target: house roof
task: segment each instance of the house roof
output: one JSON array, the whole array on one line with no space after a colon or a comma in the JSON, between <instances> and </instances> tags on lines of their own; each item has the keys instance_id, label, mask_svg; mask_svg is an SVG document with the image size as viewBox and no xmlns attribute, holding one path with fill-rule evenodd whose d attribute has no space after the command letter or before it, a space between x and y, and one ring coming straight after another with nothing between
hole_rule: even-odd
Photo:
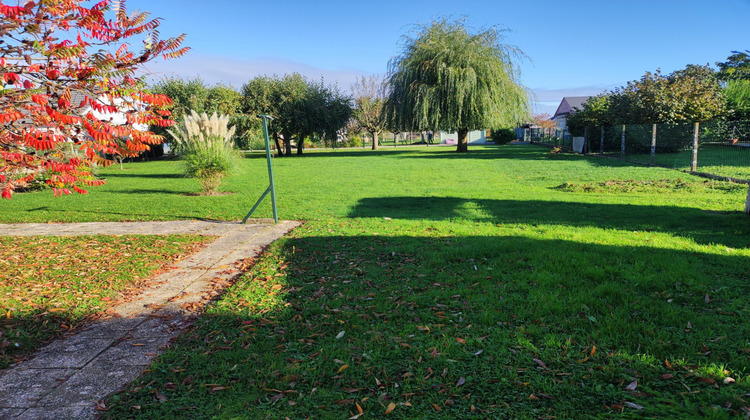
<instances>
[{"instance_id":1,"label":"house roof","mask_svg":"<svg viewBox=\"0 0 750 420\"><path fill-rule=\"evenodd\" d=\"M567 116L572 112L575 107L581 109L583 105L591 96L577 96L575 97L564 97L561 102L552 118L552 119L556 118L560 116Z\"/></svg>"}]
</instances>

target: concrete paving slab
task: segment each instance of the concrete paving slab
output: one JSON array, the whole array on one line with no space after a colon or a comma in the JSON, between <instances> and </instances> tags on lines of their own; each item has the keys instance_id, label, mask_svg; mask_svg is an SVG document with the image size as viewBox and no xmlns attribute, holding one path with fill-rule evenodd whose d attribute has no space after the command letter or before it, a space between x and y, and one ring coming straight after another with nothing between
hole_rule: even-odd
<instances>
[{"instance_id":1,"label":"concrete paving slab","mask_svg":"<svg viewBox=\"0 0 750 420\"><path fill-rule=\"evenodd\" d=\"M159 337L181 332L190 325L189 320L185 317L178 315L168 318L153 318L143 323L129 333L130 337L135 339L149 337Z\"/></svg>"},{"instance_id":2,"label":"concrete paving slab","mask_svg":"<svg viewBox=\"0 0 750 420\"><path fill-rule=\"evenodd\" d=\"M82 368L116 341L112 338L105 338L95 339L82 336L74 336L69 338L56 341L45 347L32 359L24 363L24 367L31 368Z\"/></svg>"},{"instance_id":3,"label":"concrete paving slab","mask_svg":"<svg viewBox=\"0 0 750 420\"><path fill-rule=\"evenodd\" d=\"M19 416L27 409L9 408L0 408L0 419L13 419L20 418L17 416Z\"/></svg>"},{"instance_id":4,"label":"concrete paving slab","mask_svg":"<svg viewBox=\"0 0 750 420\"><path fill-rule=\"evenodd\" d=\"M140 316L136 317L111 317L95 321L82 329L77 335L91 339L110 338L118 339L122 337L132 330L136 328L150 318L146 316Z\"/></svg>"},{"instance_id":5,"label":"concrete paving slab","mask_svg":"<svg viewBox=\"0 0 750 420\"><path fill-rule=\"evenodd\" d=\"M125 366L115 363L97 361L82 369L39 401L37 407L59 407L84 405L89 406L94 405L99 400L110 394L118 391L137 378L146 366Z\"/></svg>"},{"instance_id":6,"label":"concrete paving slab","mask_svg":"<svg viewBox=\"0 0 750 420\"><path fill-rule=\"evenodd\" d=\"M12 368L0 375L0 408L29 408L34 406L54 388L78 371L74 369L32 369ZM4 418L1 414L0 418Z\"/></svg>"},{"instance_id":7,"label":"concrete paving slab","mask_svg":"<svg viewBox=\"0 0 750 420\"><path fill-rule=\"evenodd\" d=\"M144 366L150 364L153 358L160 352L162 347L166 346L171 338L177 336L177 331L174 331L158 337L139 337L124 340L109 348L100 355L96 360L97 363L106 363L119 366Z\"/></svg>"},{"instance_id":8,"label":"concrete paving slab","mask_svg":"<svg viewBox=\"0 0 750 420\"><path fill-rule=\"evenodd\" d=\"M26 410L12 420L46 420L91 419L95 418L98 414L92 404L87 403L84 405L53 407L37 407Z\"/></svg>"}]
</instances>

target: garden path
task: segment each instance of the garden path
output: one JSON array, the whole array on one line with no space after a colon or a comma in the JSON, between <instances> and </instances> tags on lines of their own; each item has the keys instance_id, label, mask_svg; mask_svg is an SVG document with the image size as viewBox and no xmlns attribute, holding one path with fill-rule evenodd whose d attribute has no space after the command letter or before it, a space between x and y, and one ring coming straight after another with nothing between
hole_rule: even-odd
<instances>
[{"instance_id":1,"label":"garden path","mask_svg":"<svg viewBox=\"0 0 750 420\"><path fill-rule=\"evenodd\" d=\"M0 418L21 419L42 419L95 418L98 410L105 409L101 401L106 396L122 389L141 374L150 364L151 360L174 338L190 324L195 309L215 295L234 277L241 272L240 265L249 258L257 257L264 248L297 226L299 222L285 221L275 224L267 220L252 220L247 223L212 221L180 221L116 223L26 224L0 225L0 236L37 236L172 234L195 234L217 236L216 240L199 252L179 262L169 271L158 276L153 283L134 299L116 306L109 311L112 316L89 325L72 335L53 341L41 349L32 357L0 373Z\"/></svg>"}]
</instances>

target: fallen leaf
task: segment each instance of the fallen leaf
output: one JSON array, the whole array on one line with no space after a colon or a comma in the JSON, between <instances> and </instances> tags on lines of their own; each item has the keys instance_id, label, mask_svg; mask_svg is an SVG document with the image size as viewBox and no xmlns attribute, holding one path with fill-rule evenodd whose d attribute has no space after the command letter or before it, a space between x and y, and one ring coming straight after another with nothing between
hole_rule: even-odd
<instances>
[{"instance_id":1,"label":"fallen leaf","mask_svg":"<svg viewBox=\"0 0 750 420\"><path fill-rule=\"evenodd\" d=\"M642 410L644 407L640 405L630 402L625 401L624 404L625 406L639 410Z\"/></svg>"},{"instance_id":2,"label":"fallen leaf","mask_svg":"<svg viewBox=\"0 0 750 420\"><path fill-rule=\"evenodd\" d=\"M465 384L466 383L466 379L464 377L460 377L456 384L457 387L459 387Z\"/></svg>"},{"instance_id":3,"label":"fallen leaf","mask_svg":"<svg viewBox=\"0 0 750 420\"><path fill-rule=\"evenodd\" d=\"M396 408L396 404L392 402L390 403L389 403L384 414L389 414Z\"/></svg>"},{"instance_id":4,"label":"fallen leaf","mask_svg":"<svg viewBox=\"0 0 750 420\"><path fill-rule=\"evenodd\" d=\"M361 406L357 403L355 403L358 413L359 414L361 415L365 413L364 412Z\"/></svg>"},{"instance_id":5,"label":"fallen leaf","mask_svg":"<svg viewBox=\"0 0 750 420\"><path fill-rule=\"evenodd\" d=\"M437 405L433 403L432 405L436 411L438 411L439 412L443 410Z\"/></svg>"},{"instance_id":6,"label":"fallen leaf","mask_svg":"<svg viewBox=\"0 0 750 420\"><path fill-rule=\"evenodd\" d=\"M627 386L626 387L625 389L631 391L633 391L637 389L638 383L637 379L636 379Z\"/></svg>"},{"instance_id":7,"label":"fallen leaf","mask_svg":"<svg viewBox=\"0 0 750 420\"><path fill-rule=\"evenodd\" d=\"M456 340L457 342L462 344L466 343L466 340L461 338L456 338Z\"/></svg>"},{"instance_id":8,"label":"fallen leaf","mask_svg":"<svg viewBox=\"0 0 750 420\"><path fill-rule=\"evenodd\" d=\"M283 393L280 393L276 394L269 399L269 402L274 402L279 400L283 398L284 396L284 394Z\"/></svg>"},{"instance_id":9,"label":"fallen leaf","mask_svg":"<svg viewBox=\"0 0 750 420\"><path fill-rule=\"evenodd\" d=\"M535 358L534 357L533 361L540 365L543 369L548 370L548 369L545 363L539 359Z\"/></svg>"},{"instance_id":10,"label":"fallen leaf","mask_svg":"<svg viewBox=\"0 0 750 420\"><path fill-rule=\"evenodd\" d=\"M349 367L349 365L347 364L342 365L337 371L337 374L340 373Z\"/></svg>"},{"instance_id":11,"label":"fallen leaf","mask_svg":"<svg viewBox=\"0 0 750 420\"><path fill-rule=\"evenodd\" d=\"M661 379L665 380L668 379L672 379L674 376L671 374L663 374L662 376L661 374Z\"/></svg>"},{"instance_id":12,"label":"fallen leaf","mask_svg":"<svg viewBox=\"0 0 750 420\"><path fill-rule=\"evenodd\" d=\"M345 333L345 331L342 331L338 333L335 338L338 339L340 339L344 337Z\"/></svg>"},{"instance_id":13,"label":"fallen leaf","mask_svg":"<svg viewBox=\"0 0 750 420\"><path fill-rule=\"evenodd\" d=\"M482 354L483 352L483 350L480 350L478 351L473 354L474 356L478 356Z\"/></svg>"},{"instance_id":14,"label":"fallen leaf","mask_svg":"<svg viewBox=\"0 0 750 420\"><path fill-rule=\"evenodd\" d=\"M730 377L727 377L723 380L723 384L727 385L730 384L735 383L736 381L735 379Z\"/></svg>"}]
</instances>

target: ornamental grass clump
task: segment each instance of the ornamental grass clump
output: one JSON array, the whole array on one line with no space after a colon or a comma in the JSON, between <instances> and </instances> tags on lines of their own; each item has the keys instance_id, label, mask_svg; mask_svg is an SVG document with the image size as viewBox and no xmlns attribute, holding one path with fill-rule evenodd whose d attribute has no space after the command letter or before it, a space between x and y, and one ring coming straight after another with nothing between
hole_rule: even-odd
<instances>
[{"instance_id":1,"label":"ornamental grass clump","mask_svg":"<svg viewBox=\"0 0 750 420\"><path fill-rule=\"evenodd\" d=\"M187 176L195 178L201 183L203 195L212 195L216 194L222 178L229 173L234 166L238 156L234 150L233 136L235 132L235 127L228 127L229 115L218 115L214 112L210 117L205 113L199 114L191 109L191 114L185 116L183 122L168 132L175 141L175 151L185 162L185 172Z\"/></svg>"}]
</instances>

